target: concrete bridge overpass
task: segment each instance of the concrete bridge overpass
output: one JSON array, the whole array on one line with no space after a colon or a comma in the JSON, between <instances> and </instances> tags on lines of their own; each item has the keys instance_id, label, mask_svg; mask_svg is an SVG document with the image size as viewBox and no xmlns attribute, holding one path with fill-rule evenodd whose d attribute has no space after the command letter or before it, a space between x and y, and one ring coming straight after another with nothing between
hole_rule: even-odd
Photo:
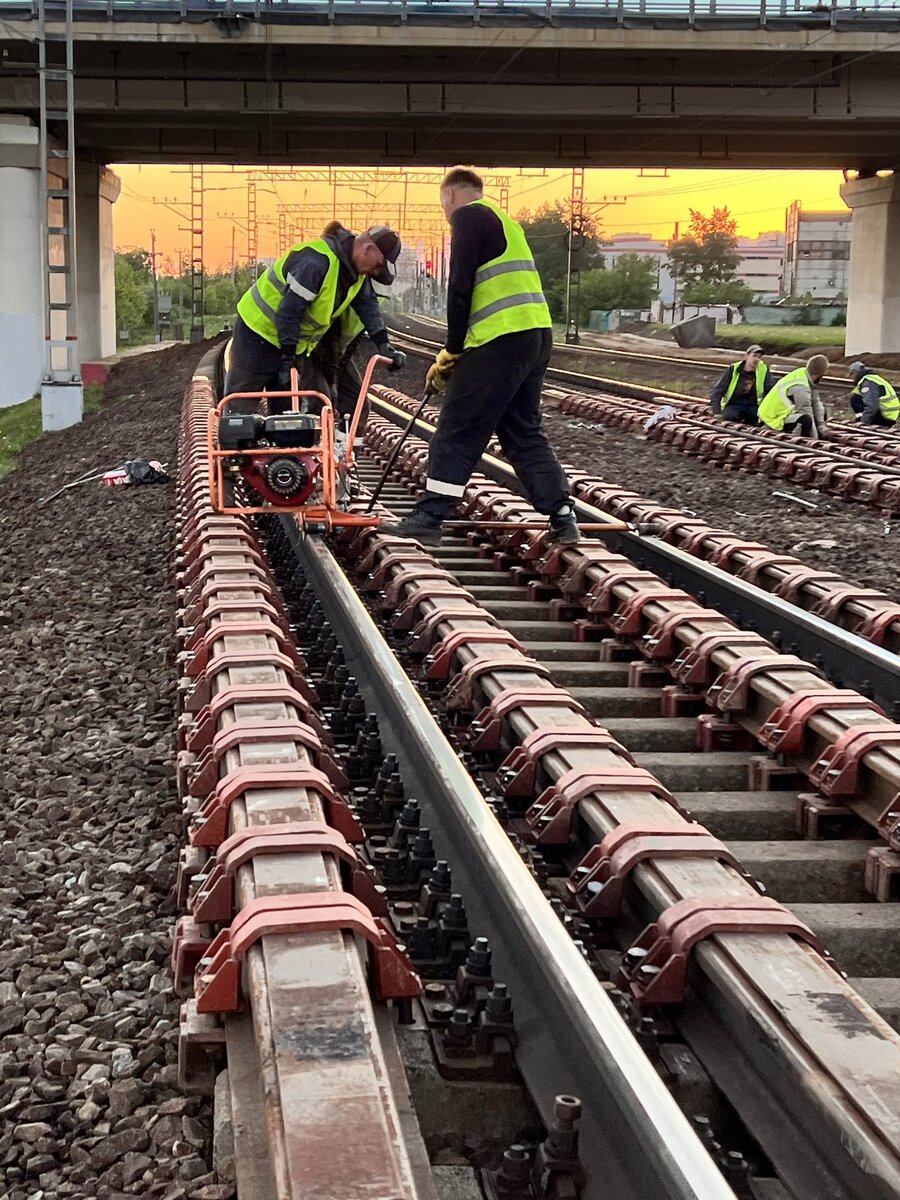
<instances>
[{"instance_id":1,"label":"concrete bridge overpass","mask_svg":"<svg viewBox=\"0 0 900 1200\"><path fill-rule=\"evenodd\" d=\"M762 6L749 0L637 0L626 8L557 0L460 4L450 0L203 0L75 0L75 96L79 147L96 160L397 164L470 160L536 165L805 168L880 168L900 163L900 10L785 0ZM32 6L0 2L0 112L37 113Z\"/></svg>"},{"instance_id":2,"label":"concrete bridge overpass","mask_svg":"<svg viewBox=\"0 0 900 1200\"><path fill-rule=\"evenodd\" d=\"M78 161L90 165L79 181L79 226L90 224L77 259L93 290L81 308L81 340L90 357L111 349L111 272L94 260L112 249L97 231L107 228L113 187L99 167L111 161L395 165L478 161L504 165L810 168L858 168L866 175L900 164L900 7L843 0L827 5L805 0L619 0L603 6L578 0L302 0L73 0L74 122ZM39 114L37 63L38 0L0 0L0 358L4 353L3 320L10 293L30 312L39 301L22 301L21 276L3 265L40 247L38 207L25 224L34 236L23 243L22 198L37 205L37 144L29 130ZM893 179L866 178L844 189L855 214L851 265L849 351L900 349L900 323L893 279L900 279L900 226ZM66 1L45 0L51 30Z\"/></svg>"}]
</instances>

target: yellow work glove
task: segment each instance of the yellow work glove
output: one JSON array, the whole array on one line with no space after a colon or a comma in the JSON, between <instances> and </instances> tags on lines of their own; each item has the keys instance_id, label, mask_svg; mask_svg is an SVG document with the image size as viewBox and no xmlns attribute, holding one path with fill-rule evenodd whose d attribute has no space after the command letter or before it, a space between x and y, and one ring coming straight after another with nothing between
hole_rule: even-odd
<instances>
[{"instance_id":1,"label":"yellow work glove","mask_svg":"<svg viewBox=\"0 0 900 1200\"><path fill-rule=\"evenodd\" d=\"M437 394L444 390L454 367L457 361L461 358L462 354L454 354L442 347L437 356L434 363L429 367L426 377L426 391Z\"/></svg>"}]
</instances>

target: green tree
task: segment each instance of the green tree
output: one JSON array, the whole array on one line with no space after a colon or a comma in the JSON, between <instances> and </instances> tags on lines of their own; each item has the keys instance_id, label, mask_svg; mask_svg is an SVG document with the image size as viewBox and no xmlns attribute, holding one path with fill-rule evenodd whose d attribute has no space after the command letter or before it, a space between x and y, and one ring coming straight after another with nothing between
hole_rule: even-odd
<instances>
[{"instance_id":1,"label":"green tree","mask_svg":"<svg viewBox=\"0 0 900 1200\"><path fill-rule=\"evenodd\" d=\"M144 249L138 248L133 248L129 250L117 252L118 256L127 262L140 275L146 276L149 280L152 274L152 256L150 252Z\"/></svg>"},{"instance_id":2,"label":"green tree","mask_svg":"<svg viewBox=\"0 0 900 1200\"><path fill-rule=\"evenodd\" d=\"M546 293L550 290L556 295L556 286L561 280L564 286L567 272L569 235L569 217L567 206L558 201L554 205L546 204L532 214L526 209L515 218L522 224ZM573 244L573 270L585 272L603 266L599 234L596 223L591 217L585 217L582 235L577 235Z\"/></svg>"},{"instance_id":3,"label":"green tree","mask_svg":"<svg viewBox=\"0 0 900 1200\"><path fill-rule=\"evenodd\" d=\"M688 236L700 243L704 243L709 236L719 234L732 238L736 238L737 224L727 207L714 208L711 214L705 215L696 210L690 209L690 222Z\"/></svg>"},{"instance_id":4,"label":"green tree","mask_svg":"<svg viewBox=\"0 0 900 1200\"><path fill-rule=\"evenodd\" d=\"M148 322L148 281L133 264L129 256L117 253L114 266L117 328L134 331Z\"/></svg>"},{"instance_id":5,"label":"green tree","mask_svg":"<svg viewBox=\"0 0 900 1200\"><path fill-rule=\"evenodd\" d=\"M580 321L586 321L590 312L595 309L608 310L622 308L646 308L658 293L656 261L631 252L622 254L612 268L588 271L582 275L580 286Z\"/></svg>"},{"instance_id":6,"label":"green tree","mask_svg":"<svg viewBox=\"0 0 900 1200\"><path fill-rule=\"evenodd\" d=\"M688 235L671 243L669 250L671 269L684 301L694 304L745 303L752 299L753 291L738 282L735 274L741 258L737 248L736 224L727 207L714 209L708 216L691 209L691 221Z\"/></svg>"},{"instance_id":7,"label":"green tree","mask_svg":"<svg viewBox=\"0 0 900 1200\"><path fill-rule=\"evenodd\" d=\"M685 303L704 306L708 305L725 304L736 307L751 303L754 298L753 289L737 279L733 279L722 283L705 282L701 280L685 286L682 296Z\"/></svg>"},{"instance_id":8,"label":"green tree","mask_svg":"<svg viewBox=\"0 0 900 1200\"><path fill-rule=\"evenodd\" d=\"M222 276L216 276L206 282L204 293L204 307L206 312L212 315L224 315L233 314L236 309L237 301L239 294L236 286L232 282L229 273Z\"/></svg>"}]
</instances>

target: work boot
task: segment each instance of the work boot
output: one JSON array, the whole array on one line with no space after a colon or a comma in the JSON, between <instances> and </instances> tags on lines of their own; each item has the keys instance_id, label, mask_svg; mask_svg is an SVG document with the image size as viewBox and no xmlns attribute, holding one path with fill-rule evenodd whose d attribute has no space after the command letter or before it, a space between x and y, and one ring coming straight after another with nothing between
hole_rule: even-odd
<instances>
[{"instance_id":1,"label":"work boot","mask_svg":"<svg viewBox=\"0 0 900 1200\"><path fill-rule=\"evenodd\" d=\"M567 502L557 513L551 514L549 518L550 528L547 540L551 544L576 545L581 539L574 511L574 507L571 502Z\"/></svg>"},{"instance_id":2,"label":"work boot","mask_svg":"<svg viewBox=\"0 0 900 1200\"><path fill-rule=\"evenodd\" d=\"M414 509L411 513L398 521L382 520L378 527L378 532L396 537L413 539L425 545L440 545L442 536L442 527L441 522L437 521L418 510Z\"/></svg>"}]
</instances>

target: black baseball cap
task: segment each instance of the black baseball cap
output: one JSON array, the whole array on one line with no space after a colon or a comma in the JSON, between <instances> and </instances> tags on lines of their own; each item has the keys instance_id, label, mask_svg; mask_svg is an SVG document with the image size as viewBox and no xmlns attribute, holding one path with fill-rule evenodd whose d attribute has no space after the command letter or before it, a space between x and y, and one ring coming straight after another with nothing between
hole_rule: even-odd
<instances>
[{"instance_id":1,"label":"black baseball cap","mask_svg":"<svg viewBox=\"0 0 900 1200\"><path fill-rule=\"evenodd\" d=\"M367 236L371 237L384 256L385 262L380 271L371 277L376 282L390 287L396 275L396 265L402 246L400 238L390 227L383 225L376 225L366 230Z\"/></svg>"}]
</instances>

